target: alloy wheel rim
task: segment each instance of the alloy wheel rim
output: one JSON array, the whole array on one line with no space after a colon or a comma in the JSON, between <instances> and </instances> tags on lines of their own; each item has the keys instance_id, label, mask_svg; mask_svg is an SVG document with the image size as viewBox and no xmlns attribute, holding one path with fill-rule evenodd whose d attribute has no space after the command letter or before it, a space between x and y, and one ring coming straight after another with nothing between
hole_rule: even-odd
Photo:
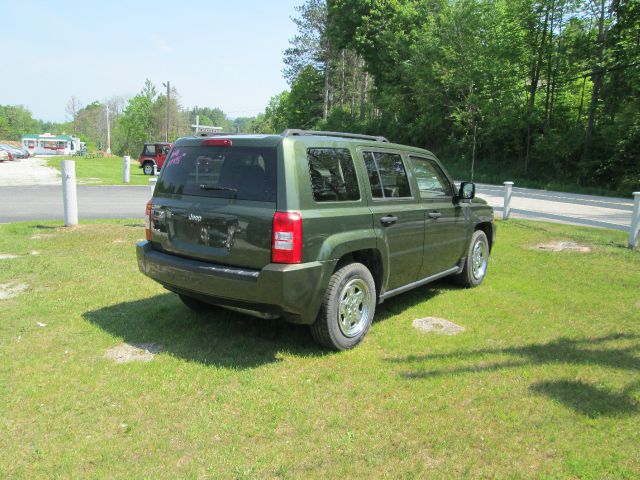
<instances>
[{"instance_id":1,"label":"alloy wheel rim","mask_svg":"<svg viewBox=\"0 0 640 480\"><path fill-rule=\"evenodd\" d=\"M356 278L349 281L342 289L339 297L338 314L338 325L343 335L350 338L357 336L364 331L367 324L370 309L371 293L368 284L360 278Z\"/></svg>"},{"instance_id":2,"label":"alloy wheel rim","mask_svg":"<svg viewBox=\"0 0 640 480\"><path fill-rule=\"evenodd\" d=\"M483 278L486 272L488 260L487 250L487 246L485 242L478 240L475 244L473 248L472 255L472 272L473 276L477 281Z\"/></svg>"}]
</instances>

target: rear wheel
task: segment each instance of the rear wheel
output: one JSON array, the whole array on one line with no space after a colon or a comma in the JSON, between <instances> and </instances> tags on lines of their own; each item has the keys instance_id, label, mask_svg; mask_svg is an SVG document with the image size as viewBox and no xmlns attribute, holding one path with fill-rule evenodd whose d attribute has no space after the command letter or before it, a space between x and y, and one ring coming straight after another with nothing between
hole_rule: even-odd
<instances>
[{"instance_id":1,"label":"rear wheel","mask_svg":"<svg viewBox=\"0 0 640 480\"><path fill-rule=\"evenodd\" d=\"M453 277L454 281L458 284L465 287L474 287L481 284L486 274L490 253L488 239L483 231L479 230L474 232L470 242L465 260L464 268L461 273Z\"/></svg>"},{"instance_id":2,"label":"rear wheel","mask_svg":"<svg viewBox=\"0 0 640 480\"><path fill-rule=\"evenodd\" d=\"M195 312L202 313L207 312L215 308L215 306L190 296L182 294L178 294L182 302L190 309Z\"/></svg>"},{"instance_id":3,"label":"rear wheel","mask_svg":"<svg viewBox=\"0 0 640 480\"><path fill-rule=\"evenodd\" d=\"M314 339L323 346L335 350L345 350L355 347L366 335L371 325L375 311L376 299L376 292L374 280L369 270L361 263L351 263L341 268L332 275L323 302L321 309L315 322L310 328Z\"/></svg>"},{"instance_id":4,"label":"rear wheel","mask_svg":"<svg viewBox=\"0 0 640 480\"><path fill-rule=\"evenodd\" d=\"M153 163L149 162L145 162L143 165L143 173L146 175L152 175L153 173Z\"/></svg>"}]
</instances>

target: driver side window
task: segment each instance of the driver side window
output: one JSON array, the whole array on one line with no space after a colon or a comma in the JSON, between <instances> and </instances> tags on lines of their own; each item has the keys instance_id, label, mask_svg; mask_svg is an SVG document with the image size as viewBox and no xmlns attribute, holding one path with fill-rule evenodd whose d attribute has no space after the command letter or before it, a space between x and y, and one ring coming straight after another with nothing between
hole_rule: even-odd
<instances>
[{"instance_id":1,"label":"driver side window","mask_svg":"<svg viewBox=\"0 0 640 480\"><path fill-rule=\"evenodd\" d=\"M411 156L411 161L414 166L414 170L420 193L421 198L426 199L443 198L452 196L452 186L438 165L434 161L429 159Z\"/></svg>"}]
</instances>

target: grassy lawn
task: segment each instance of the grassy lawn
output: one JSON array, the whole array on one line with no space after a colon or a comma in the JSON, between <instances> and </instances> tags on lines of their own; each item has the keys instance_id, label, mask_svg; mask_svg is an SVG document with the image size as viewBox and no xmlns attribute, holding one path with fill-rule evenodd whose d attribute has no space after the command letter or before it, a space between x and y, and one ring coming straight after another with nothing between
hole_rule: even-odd
<instances>
[{"instance_id":1,"label":"grassy lawn","mask_svg":"<svg viewBox=\"0 0 640 480\"><path fill-rule=\"evenodd\" d=\"M189 312L176 297L138 273L132 244L144 236L143 225L132 221L86 222L74 229L53 228L58 224L21 223L0 225L0 254L15 254L19 257L0 261L0 285L12 282L29 285L23 293L0 304L0 478L68 477L81 478L482 478L639 478L640 467L640 252L625 249L625 233L514 220L500 223L488 277L480 289L464 290L440 283L399 296L378 307L375 324L364 342L352 352L328 353L317 349L305 327L255 319L218 309L205 316ZM158 344L163 350L151 362L118 364L104 356L107 350L123 342ZM427 316L445 317L467 329L457 336L422 334L413 329L412 320ZM555 239L573 240L591 246L592 253L549 252L530 249L533 245Z\"/></svg>"},{"instance_id":2,"label":"grassy lawn","mask_svg":"<svg viewBox=\"0 0 640 480\"><path fill-rule=\"evenodd\" d=\"M47 165L61 171L61 162L64 160L74 160L76 163L76 177L79 184L114 185L124 185L123 178L123 161L121 157L114 156L110 157L97 158L71 157L51 157L47 159ZM138 168L138 162L133 162L130 168L130 185L147 185L150 177L143 174L142 169Z\"/></svg>"}]
</instances>

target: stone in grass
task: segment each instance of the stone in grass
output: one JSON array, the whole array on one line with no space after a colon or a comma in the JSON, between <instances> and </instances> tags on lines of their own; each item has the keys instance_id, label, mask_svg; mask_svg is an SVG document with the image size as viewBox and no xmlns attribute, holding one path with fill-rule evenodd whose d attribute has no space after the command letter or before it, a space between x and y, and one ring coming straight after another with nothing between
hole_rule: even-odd
<instances>
[{"instance_id":1,"label":"stone in grass","mask_svg":"<svg viewBox=\"0 0 640 480\"><path fill-rule=\"evenodd\" d=\"M583 253L587 253L591 251L590 247L583 245L577 243L572 241L552 241L552 242L541 244L536 245L534 249L546 251L556 252L567 251Z\"/></svg>"},{"instance_id":2,"label":"stone in grass","mask_svg":"<svg viewBox=\"0 0 640 480\"><path fill-rule=\"evenodd\" d=\"M438 333L448 335L455 335L464 331L464 327L458 325L445 319L434 317L427 317L425 318L417 319L413 321L413 327L423 333Z\"/></svg>"},{"instance_id":3,"label":"stone in grass","mask_svg":"<svg viewBox=\"0 0 640 480\"><path fill-rule=\"evenodd\" d=\"M117 363L140 362L148 362L153 360L154 356L162 350L160 346L152 343L123 343L111 348L105 352L105 357L111 359Z\"/></svg>"},{"instance_id":4,"label":"stone in grass","mask_svg":"<svg viewBox=\"0 0 640 480\"><path fill-rule=\"evenodd\" d=\"M6 284L0 284L0 300L9 299L15 297L27 289L28 285L23 283L15 282L11 282Z\"/></svg>"}]
</instances>

